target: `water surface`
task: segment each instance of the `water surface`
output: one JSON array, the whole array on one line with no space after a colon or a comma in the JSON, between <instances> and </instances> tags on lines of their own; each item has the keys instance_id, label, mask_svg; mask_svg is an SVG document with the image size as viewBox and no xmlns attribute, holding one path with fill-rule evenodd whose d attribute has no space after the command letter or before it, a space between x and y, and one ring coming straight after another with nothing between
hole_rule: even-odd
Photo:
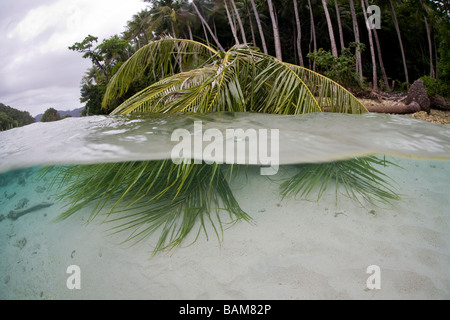
<instances>
[{"instance_id":1,"label":"water surface","mask_svg":"<svg viewBox=\"0 0 450 320\"><path fill-rule=\"evenodd\" d=\"M450 126L436 125L407 117L382 114L371 114L355 115L324 113L299 115L279 115L240 113L216 113L205 115L171 115L165 114L122 116L101 116L70 118L55 122L33 124L0 133L0 172L39 165L66 164L86 164L90 163L169 159L173 148L178 142L170 140L175 129L185 128L194 134L194 121L201 121L204 130L211 128L220 130L226 138L225 129L279 129L279 160L281 164L329 161L367 155L380 154L419 158L429 158L450 160Z\"/></svg>"}]
</instances>

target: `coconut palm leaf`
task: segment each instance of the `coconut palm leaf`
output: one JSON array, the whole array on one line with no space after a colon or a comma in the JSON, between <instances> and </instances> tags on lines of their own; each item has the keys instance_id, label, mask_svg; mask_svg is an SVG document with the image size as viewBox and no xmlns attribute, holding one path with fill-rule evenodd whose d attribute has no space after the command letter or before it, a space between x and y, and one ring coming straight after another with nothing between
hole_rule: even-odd
<instances>
[{"instance_id":1,"label":"coconut palm leaf","mask_svg":"<svg viewBox=\"0 0 450 320\"><path fill-rule=\"evenodd\" d=\"M205 45L199 42L189 40L177 41L176 39L167 38L155 41L141 48L129 59L124 63L121 66L111 79L107 87L102 104L104 108L114 99L121 96L126 93L133 81L140 79L147 75L155 81L163 78L169 75L173 75L184 70L193 69L203 65L218 53L214 48Z\"/></svg>"},{"instance_id":2,"label":"coconut palm leaf","mask_svg":"<svg viewBox=\"0 0 450 320\"><path fill-rule=\"evenodd\" d=\"M365 106L346 89L336 82L318 73L306 68L296 65L288 64L289 68L296 72L300 78L304 80L308 87L313 93L321 107L326 111L340 113L347 113L358 114L368 112Z\"/></svg>"},{"instance_id":3,"label":"coconut palm leaf","mask_svg":"<svg viewBox=\"0 0 450 320\"><path fill-rule=\"evenodd\" d=\"M322 111L326 108L333 112L360 113L367 111L361 103L347 90L330 79L304 68L285 63L271 56L261 53L255 48L244 45L237 45L225 52L218 52L214 49L194 41L181 39L166 38L149 44L142 48L125 63L121 67L110 81L103 102L103 107L107 106L110 101L124 94L133 80L139 79L146 71L149 75L162 73L163 77L127 100L114 110L111 114L128 114L134 112L178 112L183 111L200 112L223 111L248 112L261 112L277 114L296 114ZM194 64L199 67L192 68Z\"/></svg>"},{"instance_id":4,"label":"coconut palm leaf","mask_svg":"<svg viewBox=\"0 0 450 320\"><path fill-rule=\"evenodd\" d=\"M211 66L207 66L167 77L149 86L126 101L112 112L112 114L126 114L137 111L144 112L198 112L202 113L220 111L244 112L248 111L274 113L300 113L321 111L311 92L298 76L278 60L266 61L253 57L250 62L248 56L241 54L238 50L234 51L230 50L221 63Z\"/></svg>"},{"instance_id":5,"label":"coconut palm leaf","mask_svg":"<svg viewBox=\"0 0 450 320\"><path fill-rule=\"evenodd\" d=\"M195 100L207 96L204 91L208 88L204 82L210 80L209 76L215 73L215 69L210 67L202 67L204 68L195 69L190 72L183 72L165 78L151 85L133 96L114 110L111 114L128 114L134 112L171 112L194 111L192 105ZM180 100L184 103L179 103Z\"/></svg>"}]
</instances>

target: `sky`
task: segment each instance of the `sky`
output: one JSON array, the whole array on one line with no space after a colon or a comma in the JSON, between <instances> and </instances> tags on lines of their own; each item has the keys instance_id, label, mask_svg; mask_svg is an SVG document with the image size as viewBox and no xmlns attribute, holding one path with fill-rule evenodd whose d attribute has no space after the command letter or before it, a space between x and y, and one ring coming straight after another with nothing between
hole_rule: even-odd
<instances>
[{"instance_id":1,"label":"sky","mask_svg":"<svg viewBox=\"0 0 450 320\"><path fill-rule=\"evenodd\" d=\"M145 8L149 4L138 0L0 0L0 102L13 108L23 111L28 111L33 117L51 107L60 110L71 110L84 106L80 102L80 83L83 76L91 64L90 60L82 58L82 54L67 49L76 42L81 42L86 36L90 34L99 38L98 45L104 39L123 32L127 23L134 14Z\"/></svg>"}]
</instances>

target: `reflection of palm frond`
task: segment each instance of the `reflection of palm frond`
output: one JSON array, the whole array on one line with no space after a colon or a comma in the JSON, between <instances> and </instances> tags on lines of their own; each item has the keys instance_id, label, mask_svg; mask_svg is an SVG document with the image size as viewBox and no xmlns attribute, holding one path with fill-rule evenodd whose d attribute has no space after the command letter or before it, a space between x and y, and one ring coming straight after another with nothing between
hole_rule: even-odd
<instances>
[{"instance_id":1,"label":"reflection of palm frond","mask_svg":"<svg viewBox=\"0 0 450 320\"><path fill-rule=\"evenodd\" d=\"M207 235L206 222L210 223L218 238L222 232L221 211L228 212L230 222L241 220L251 221L250 217L240 208L231 191L225 178L225 173L219 164L201 165L184 163L175 166L171 160L155 161L116 163L106 163L90 165L68 166L58 172L53 181L68 186L60 192L60 197L69 202L69 207L58 219L65 219L89 205L94 205L88 221L92 221L104 210L107 214L105 221L117 223L111 230L131 232L127 240L140 241L151 235L158 230L162 230L153 252L178 247L189 232L198 226L198 233L203 229ZM215 212L215 216L210 215Z\"/></svg>"},{"instance_id":2,"label":"reflection of palm frond","mask_svg":"<svg viewBox=\"0 0 450 320\"><path fill-rule=\"evenodd\" d=\"M343 186L346 194L351 198L358 201L362 204L361 198L369 203L388 203L393 200L398 200L399 196L396 193L390 186L388 177L376 168L377 166L396 165L391 162L373 156L364 158L356 158L349 160L339 161L327 163L315 163L298 165L299 172L281 184L281 193L283 197L290 196L299 196L306 199L314 190L318 191L317 199L320 199L332 182L336 187L336 200L337 198L338 186Z\"/></svg>"}]
</instances>

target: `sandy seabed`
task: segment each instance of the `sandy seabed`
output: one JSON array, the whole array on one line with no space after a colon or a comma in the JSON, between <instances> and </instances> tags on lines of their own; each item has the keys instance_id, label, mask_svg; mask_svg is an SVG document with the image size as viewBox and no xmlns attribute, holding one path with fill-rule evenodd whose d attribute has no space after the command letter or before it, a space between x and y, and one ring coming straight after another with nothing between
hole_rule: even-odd
<instances>
[{"instance_id":1,"label":"sandy seabed","mask_svg":"<svg viewBox=\"0 0 450 320\"><path fill-rule=\"evenodd\" d=\"M124 234L108 235L105 225L94 223L84 225L90 210L54 224L52 220L62 212L62 204L56 203L50 207L31 212L14 220L5 217L0 223L0 299L450 299L450 162L432 161L418 161L394 158L403 168L388 167L385 172L395 180L398 191L403 199L388 207L362 206L341 195L336 205L334 191L327 192L319 202L280 198L276 176L270 183L263 175L235 182L234 193L241 206L254 220L254 224L240 222L224 231L223 241L219 243L213 232L209 231L209 240L202 234L194 244L180 248L169 254L161 252L150 260L152 239L134 246L119 244L124 238ZM29 176L0 187L0 214L6 216L25 196L29 201L28 206L45 201L54 201L52 191L44 189L45 183L30 172ZM80 267L80 289L68 289L66 282L71 275L66 270L72 264ZM380 268L380 289L369 289L367 268L373 264Z\"/></svg>"}]
</instances>

